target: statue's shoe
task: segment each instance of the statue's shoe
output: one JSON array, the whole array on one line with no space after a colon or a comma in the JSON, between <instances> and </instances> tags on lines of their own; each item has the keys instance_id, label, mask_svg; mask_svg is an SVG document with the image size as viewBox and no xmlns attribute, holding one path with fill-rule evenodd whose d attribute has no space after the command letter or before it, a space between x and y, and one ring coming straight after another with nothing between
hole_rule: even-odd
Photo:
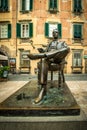
<instances>
[{"instance_id":1,"label":"statue's shoe","mask_svg":"<svg viewBox=\"0 0 87 130\"><path fill-rule=\"evenodd\" d=\"M34 103L36 104L43 100L44 94L45 96L44 92L44 88L42 88L40 92L38 97L35 99Z\"/></svg>"}]
</instances>

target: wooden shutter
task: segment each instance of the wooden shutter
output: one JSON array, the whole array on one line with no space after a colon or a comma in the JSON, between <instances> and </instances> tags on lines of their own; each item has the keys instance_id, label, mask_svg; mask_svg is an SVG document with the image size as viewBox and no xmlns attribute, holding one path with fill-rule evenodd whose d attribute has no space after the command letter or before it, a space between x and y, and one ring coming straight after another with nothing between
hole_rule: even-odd
<instances>
[{"instance_id":1,"label":"wooden shutter","mask_svg":"<svg viewBox=\"0 0 87 130\"><path fill-rule=\"evenodd\" d=\"M54 0L54 8L57 9L57 3L58 5L57 1L58 0Z\"/></svg>"},{"instance_id":2,"label":"wooden shutter","mask_svg":"<svg viewBox=\"0 0 87 130\"><path fill-rule=\"evenodd\" d=\"M45 36L48 37L49 37L49 23L45 23Z\"/></svg>"},{"instance_id":3,"label":"wooden shutter","mask_svg":"<svg viewBox=\"0 0 87 130\"><path fill-rule=\"evenodd\" d=\"M58 28L59 34L59 38L62 38L62 25L60 24L58 24Z\"/></svg>"},{"instance_id":4,"label":"wooden shutter","mask_svg":"<svg viewBox=\"0 0 87 130\"><path fill-rule=\"evenodd\" d=\"M21 24L19 23L17 23L16 28L16 34L18 38L21 38Z\"/></svg>"},{"instance_id":5,"label":"wooden shutter","mask_svg":"<svg viewBox=\"0 0 87 130\"><path fill-rule=\"evenodd\" d=\"M82 25L74 25L74 38L82 38Z\"/></svg>"},{"instance_id":6,"label":"wooden shutter","mask_svg":"<svg viewBox=\"0 0 87 130\"><path fill-rule=\"evenodd\" d=\"M72 9L76 12L81 12L82 8L82 1L80 0L74 0L73 5L74 9Z\"/></svg>"},{"instance_id":7,"label":"wooden shutter","mask_svg":"<svg viewBox=\"0 0 87 130\"><path fill-rule=\"evenodd\" d=\"M57 4L58 4L57 0L49 0L49 9L57 9Z\"/></svg>"},{"instance_id":8,"label":"wooden shutter","mask_svg":"<svg viewBox=\"0 0 87 130\"><path fill-rule=\"evenodd\" d=\"M25 11L25 4L26 0L21 0L22 4L22 9L21 7L22 11Z\"/></svg>"},{"instance_id":9,"label":"wooden shutter","mask_svg":"<svg viewBox=\"0 0 87 130\"><path fill-rule=\"evenodd\" d=\"M34 9L33 8L33 0L30 0L30 10Z\"/></svg>"},{"instance_id":10,"label":"wooden shutter","mask_svg":"<svg viewBox=\"0 0 87 130\"><path fill-rule=\"evenodd\" d=\"M4 9L7 10L8 10L8 0L4 0Z\"/></svg>"},{"instance_id":11,"label":"wooden shutter","mask_svg":"<svg viewBox=\"0 0 87 130\"><path fill-rule=\"evenodd\" d=\"M8 38L11 38L11 24L8 24Z\"/></svg>"},{"instance_id":12,"label":"wooden shutter","mask_svg":"<svg viewBox=\"0 0 87 130\"><path fill-rule=\"evenodd\" d=\"M33 23L29 23L29 37L33 37Z\"/></svg>"},{"instance_id":13,"label":"wooden shutter","mask_svg":"<svg viewBox=\"0 0 87 130\"><path fill-rule=\"evenodd\" d=\"M53 5L52 0L49 0L49 9L52 9L53 7Z\"/></svg>"}]
</instances>

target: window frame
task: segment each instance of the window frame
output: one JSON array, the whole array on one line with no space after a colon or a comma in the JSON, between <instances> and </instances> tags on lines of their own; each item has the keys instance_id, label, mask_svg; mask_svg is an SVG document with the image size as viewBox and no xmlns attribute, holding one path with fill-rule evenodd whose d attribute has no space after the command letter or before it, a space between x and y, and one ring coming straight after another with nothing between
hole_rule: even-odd
<instances>
[{"instance_id":1,"label":"window frame","mask_svg":"<svg viewBox=\"0 0 87 130\"><path fill-rule=\"evenodd\" d=\"M79 14L83 12L83 7L82 0L80 0L80 5L77 1L79 0L75 1L77 0L73 0L73 12L78 15ZM79 7L81 8L76 8ZM76 5L76 3L77 3L77 4ZM78 7L78 5L79 5L79 6Z\"/></svg>"},{"instance_id":2,"label":"window frame","mask_svg":"<svg viewBox=\"0 0 87 130\"><path fill-rule=\"evenodd\" d=\"M24 50L20 51L20 67L23 68L29 68L30 64L30 61L27 55L30 53L30 50ZM26 66L22 63L25 62L26 64Z\"/></svg>"},{"instance_id":3,"label":"window frame","mask_svg":"<svg viewBox=\"0 0 87 130\"><path fill-rule=\"evenodd\" d=\"M82 67L82 50L73 50L73 53L72 53L72 66L73 66L73 68L81 68ZM75 54L77 54L77 55L80 54L79 56L80 56L80 58L75 58ZM80 64L78 60L80 59ZM75 63L75 61L74 61L76 59L76 63ZM75 65L74 64L75 64ZM77 65L76 64L77 64Z\"/></svg>"},{"instance_id":4,"label":"window frame","mask_svg":"<svg viewBox=\"0 0 87 130\"><path fill-rule=\"evenodd\" d=\"M74 40L82 40L83 39L83 24L82 23L75 23L73 24L73 38ZM78 35L76 38L75 33ZM75 29L75 26L77 29ZM78 30L76 31L76 30ZM79 32L80 32L80 33ZM78 33L79 33L79 34ZM80 36L79 36L80 35Z\"/></svg>"},{"instance_id":5,"label":"window frame","mask_svg":"<svg viewBox=\"0 0 87 130\"><path fill-rule=\"evenodd\" d=\"M49 38L53 38L54 37L50 37L49 34L49 28L50 26L48 25L52 25L52 24L57 26L57 28L59 32L59 39L62 38L62 24L57 22L53 23L55 22L51 23L52 22L46 22L45 25L45 37ZM55 29L54 27L52 30Z\"/></svg>"},{"instance_id":6,"label":"window frame","mask_svg":"<svg viewBox=\"0 0 87 130\"><path fill-rule=\"evenodd\" d=\"M21 5L20 10L20 12L25 13L29 12L33 10L33 0L29 0L29 5L28 7L27 0L20 0Z\"/></svg>"},{"instance_id":7,"label":"window frame","mask_svg":"<svg viewBox=\"0 0 87 130\"><path fill-rule=\"evenodd\" d=\"M0 39L7 39L11 38L11 24L9 23L3 23L1 24L0 25ZM1 27L3 26L7 26L7 36L3 36L3 38L1 33L2 33Z\"/></svg>"},{"instance_id":8,"label":"window frame","mask_svg":"<svg viewBox=\"0 0 87 130\"><path fill-rule=\"evenodd\" d=\"M33 37L33 23L31 22L20 22L16 24L16 32L17 38L19 38L24 39ZM24 38L22 35L22 30L23 32L22 27L24 25L28 25L28 35L29 33L28 37L25 36Z\"/></svg>"},{"instance_id":9,"label":"window frame","mask_svg":"<svg viewBox=\"0 0 87 130\"><path fill-rule=\"evenodd\" d=\"M22 24L21 25L21 38L28 38L29 36L29 24L28 23L24 23ZM24 28L24 29L23 30L23 28ZM27 31L28 31L28 32L27 33Z\"/></svg>"},{"instance_id":10,"label":"window frame","mask_svg":"<svg viewBox=\"0 0 87 130\"><path fill-rule=\"evenodd\" d=\"M48 0L48 6L49 4L48 11L51 13L57 13L58 11L58 5L59 1L58 0ZM55 2L56 1L56 4L54 4ZM56 7L53 6L56 5ZM51 4L51 2L52 2L52 3ZM54 7L51 7L52 6Z\"/></svg>"},{"instance_id":11,"label":"window frame","mask_svg":"<svg viewBox=\"0 0 87 130\"><path fill-rule=\"evenodd\" d=\"M0 0L1 5L0 8L0 12L8 12L9 10L9 0Z\"/></svg>"}]
</instances>

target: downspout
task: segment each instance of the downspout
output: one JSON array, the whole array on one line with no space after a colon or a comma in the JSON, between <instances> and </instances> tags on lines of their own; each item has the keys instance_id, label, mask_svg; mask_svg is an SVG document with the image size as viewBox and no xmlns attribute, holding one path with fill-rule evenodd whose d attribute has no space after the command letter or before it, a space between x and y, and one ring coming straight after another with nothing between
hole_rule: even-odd
<instances>
[{"instance_id":1,"label":"downspout","mask_svg":"<svg viewBox=\"0 0 87 130\"><path fill-rule=\"evenodd\" d=\"M18 0L16 0L16 24L17 24L18 12ZM16 57L17 55L17 30L16 32ZM17 29L17 28L16 27L16 29Z\"/></svg>"}]
</instances>

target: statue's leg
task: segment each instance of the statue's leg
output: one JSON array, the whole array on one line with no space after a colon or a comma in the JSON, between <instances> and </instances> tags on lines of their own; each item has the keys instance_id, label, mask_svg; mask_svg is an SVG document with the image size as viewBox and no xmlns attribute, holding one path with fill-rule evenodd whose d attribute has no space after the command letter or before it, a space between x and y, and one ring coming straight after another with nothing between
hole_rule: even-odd
<instances>
[{"instance_id":1,"label":"statue's leg","mask_svg":"<svg viewBox=\"0 0 87 130\"><path fill-rule=\"evenodd\" d=\"M61 78L61 70L59 70L59 74L58 78L59 76L58 82L58 86L61 87L61 81L62 83Z\"/></svg>"},{"instance_id":2,"label":"statue's leg","mask_svg":"<svg viewBox=\"0 0 87 130\"><path fill-rule=\"evenodd\" d=\"M63 80L63 84L65 81L64 73L63 69L61 71Z\"/></svg>"},{"instance_id":3,"label":"statue's leg","mask_svg":"<svg viewBox=\"0 0 87 130\"><path fill-rule=\"evenodd\" d=\"M38 63L38 84L47 84L47 80L48 72L48 63L43 59L39 62Z\"/></svg>"},{"instance_id":4,"label":"statue's leg","mask_svg":"<svg viewBox=\"0 0 87 130\"><path fill-rule=\"evenodd\" d=\"M46 86L47 84L47 80L48 70L48 66L47 62L43 59L38 63L38 84L41 85L41 89L39 95L35 100L35 103L39 103L43 98L46 94L47 90Z\"/></svg>"}]
</instances>

